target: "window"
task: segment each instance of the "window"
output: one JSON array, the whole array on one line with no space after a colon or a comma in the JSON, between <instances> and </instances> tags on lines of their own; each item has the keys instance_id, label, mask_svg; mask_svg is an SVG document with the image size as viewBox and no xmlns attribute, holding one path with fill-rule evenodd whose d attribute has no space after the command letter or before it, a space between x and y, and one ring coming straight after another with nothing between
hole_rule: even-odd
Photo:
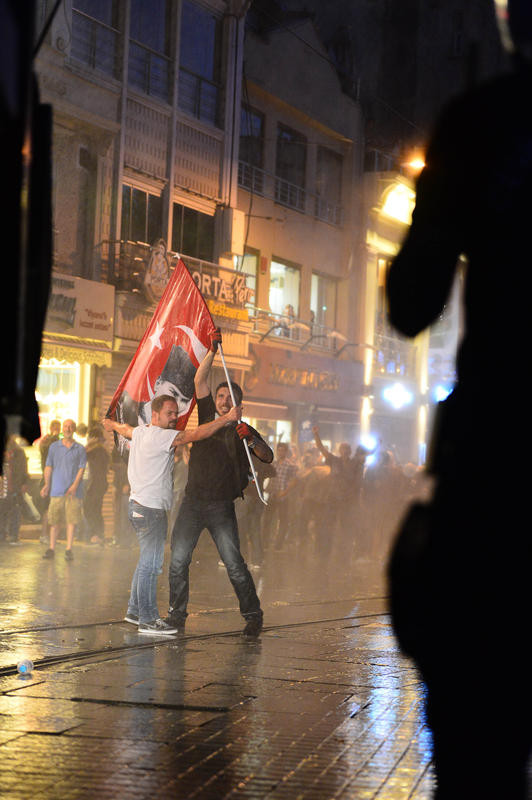
<instances>
[{"instance_id":1,"label":"window","mask_svg":"<svg viewBox=\"0 0 532 800\"><path fill-rule=\"evenodd\" d=\"M131 16L128 79L129 85L166 102L169 102L170 72L171 64L170 57L171 5L170 0L152 0L148 3L143 0L131 0Z\"/></svg>"},{"instance_id":2,"label":"window","mask_svg":"<svg viewBox=\"0 0 532 800\"><path fill-rule=\"evenodd\" d=\"M122 198L121 239L131 241L152 244L159 238L163 238L162 223L162 201L160 197L124 184Z\"/></svg>"},{"instance_id":3,"label":"window","mask_svg":"<svg viewBox=\"0 0 532 800\"><path fill-rule=\"evenodd\" d=\"M310 307L313 314L313 320L316 325L334 328L336 323L336 307L337 285L335 280L313 272L311 280L311 296Z\"/></svg>"},{"instance_id":4,"label":"window","mask_svg":"<svg viewBox=\"0 0 532 800\"><path fill-rule=\"evenodd\" d=\"M315 214L318 219L337 225L341 224L342 218L341 200L342 188L342 176L343 160L341 155L325 147L318 147L317 158L316 193L316 205Z\"/></svg>"},{"instance_id":5,"label":"window","mask_svg":"<svg viewBox=\"0 0 532 800\"><path fill-rule=\"evenodd\" d=\"M98 70L114 77L118 77L118 56L119 17L117 0L74 0L72 11L72 38L71 53L72 57L92 69Z\"/></svg>"},{"instance_id":6,"label":"window","mask_svg":"<svg viewBox=\"0 0 532 800\"><path fill-rule=\"evenodd\" d=\"M241 272L246 273L246 288L253 290L253 297L249 299L250 304L257 304L257 281L259 257L259 252L247 251L244 256L239 256L235 255L233 258L234 269Z\"/></svg>"},{"instance_id":7,"label":"window","mask_svg":"<svg viewBox=\"0 0 532 800\"><path fill-rule=\"evenodd\" d=\"M275 314L284 315L287 309L291 307L290 316L299 317L300 272L300 268L278 261L272 259L270 269L270 278L269 301L270 308Z\"/></svg>"},{"instance_id":8,"label":"window","mask_svg":"<svg viewBox=\"0 0 532 800\"><path fill-rule=\"evenodd\" d=\"M264 130L264 115L244 105L241 111L239 158L239 171L238 178L240 186L262 195L264 187L263 162Z\"/></svg>"},{"instance_id":9,"label":"window","mask_svg":"<svg viewBox=\"0 0 532 800\"><path fill-rule=\"evenodd\" d=\"M179 82L178 104L181 109L204 121L218 125L220 114L220 53L221 36L220 21L208 11L188 0L184 0L182 8L181 25Z\"/></svg>"},{"instance_id":10,"label":"window","mask_svg":"<svg viewBox=\"0 0 532 800\"><path fill-rule=\"evenodd\" d=\"M276 160L275 198L277 202L303 211L305 207L305 180L307 140L302 134L282 125L278 125Z\"/></svg>"},{"instance_id":11,"label":"window","mask_svg":"<svg viewBox=\"0 0 532 800\"><path fill-rule=\"evenodd\" d=\"M174 203L173 208L172 251L207 261L213 261L214 247L214 217L179 204Z\"/></svg>"}]
</instances>

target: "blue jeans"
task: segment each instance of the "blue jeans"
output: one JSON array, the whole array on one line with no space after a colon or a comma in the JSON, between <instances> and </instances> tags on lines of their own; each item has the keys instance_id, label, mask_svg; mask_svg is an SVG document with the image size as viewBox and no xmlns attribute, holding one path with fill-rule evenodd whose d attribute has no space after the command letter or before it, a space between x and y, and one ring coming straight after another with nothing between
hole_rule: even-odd
<instances>
[{"instance_id":1,"label":"blue jeans","mask_svg":"<svg viewBox=\"0 0 532 800\"><path fill-rule=\"evenodd\" d=\"M128 515L137 535L140 550L138 563L132 581L127 613L137 615L140 623L149 623L159 618L156 596L158 575L161 574L164 557L164 550L167 531L167 516L164 510L145 507L133 500L129 500Z\"/></svg>"},{"instance_id":2,"label":"blue jeans","mask_svg":"<svg viewBox=\"0 0 532 800\"><path fill-rule=\"evenodd\" d=\"M237 596L241 614L247 619L262 615L260 604L252 577L241 554L237 523L233 501L220 501L208 502L195 500L185 496L181 505L172 534L171 559L169 572L170 590L170 613L175 621L184 621L187 615L187 607L189 596L189 567L192 555L202 531L205 527L211 535L228 573L229 578Z\"/></svg>"}]
</instances>

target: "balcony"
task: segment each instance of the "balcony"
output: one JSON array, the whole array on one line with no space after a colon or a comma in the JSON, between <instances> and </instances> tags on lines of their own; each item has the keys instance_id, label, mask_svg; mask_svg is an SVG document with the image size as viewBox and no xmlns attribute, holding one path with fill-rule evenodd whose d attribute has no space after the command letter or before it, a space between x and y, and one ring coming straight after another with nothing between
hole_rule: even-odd
<instances>
[{"instance_id":1,"label":"balcony","mask_svg":"<svg viewBox=\"0 0 532 800\"><path fill-rule=\"evenodd\" d=\"M257 343L292 345L299 350L305 350L309 348L331 354L337 353L338 345L338 340L342 341L346 338L330 327L309 322L298 318L272 312L268 310L248 305L250 321L253 325L252 334L258 337Z\"/></svg>"},{"instance_id":2,"label":"balcony","mask_svg":"<svg viewBox=\"0 0 532 800\"><path fill-rule=\"evenodd\" d=\"M305 189L280 178L276 177L275 182L275 196L274 198L277 203L299 211L305 211L306 195Z\"/></svg>"},{"instance_id":3,"label":"balcony","mask_svg":"<svg viewBox=\"0 0 532 800\"><path fill-rule=\"evenodd\" d=\"M119 78L119 31L73 8L72 13L72 31L71 58L80 62L91 70L97 70L114 78Z\"/></svg>"},{"instance_id":4,"label":"balcony","mask_svg":"<svg viewBox=\"0 0 532 800\"><path fill-rule=\"evenodd\" d=\"M181 67L179 71L179 83L178 104L181 109L198 119L215 125L219 124L219 88L216 84Z\"/></svg>"},{"instance_id":5,"label":"balcony","mask_svg":"<svg viewBox=\"0 0 532 800\"><path fill-rule=\"evenodd\" d=\"M170 102L169 93L171 70L171 59L161 53L155 51L131 39L129 50L128 77L128 84L150 96L156 97L166 103Z\"/></svg>"},{"instance_id":6,"label":"balcony","mask_svg":"<svg viewBox=\"0 0 532 800\"><path fill-rule=\"evenodd\" d=\"M240 161L238 168L238 183L240 187L254 194L273 200L278 204L306 214L310 214L319 220L340 228L344 222L344 211L341 205L331 203L318 194L310 192L303 188L270 173L263 169L248 163Z\"/></svg>"}]
</instances>

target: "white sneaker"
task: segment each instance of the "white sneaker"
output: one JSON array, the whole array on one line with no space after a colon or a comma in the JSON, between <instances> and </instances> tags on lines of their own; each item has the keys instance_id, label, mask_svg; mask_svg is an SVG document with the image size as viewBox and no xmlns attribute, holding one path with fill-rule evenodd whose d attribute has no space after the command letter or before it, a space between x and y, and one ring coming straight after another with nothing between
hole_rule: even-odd
<instances>
[{"instance_id":1,"label":"white sneaker","mask_svg":"<svg viewBox=\"0 0 532 800\"><path fill-rule=\"evenodd\" d=\"M154 635L172 635L178 633L177 628L168 624L162 619L159 618L149 623L139 623L138 628L139 634Z\"/></svg>"}]
</instances>

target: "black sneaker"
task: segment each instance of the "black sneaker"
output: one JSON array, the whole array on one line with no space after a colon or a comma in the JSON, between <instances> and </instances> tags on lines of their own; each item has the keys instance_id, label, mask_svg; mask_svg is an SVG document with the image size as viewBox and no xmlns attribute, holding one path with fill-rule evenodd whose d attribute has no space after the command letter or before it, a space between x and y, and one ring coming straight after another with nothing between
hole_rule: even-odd
<instances>
[{"instance_id":1,"label":"black sneaker","mask_svg":"<svg viewBox=\"0 0 532 800\"><path fill-rule=\"evenodd\" d=\"M164 622L172 627L176 628L178 634L184 634L185 630L185 621L177 618L169 614L164 620Z\"/></svg>"},{"instance_id":2,"label":"black sneaker","mask_svg":"<svg viewBox=\"0 0 532 800\"><path fill-rule=\"evenodd\" d=\"M156 635L173 635L179 632L177 628L170 625L160 618L148 623L139 623L138 628L139 634Z\"/></svg>"},{"instance_id":3,"label":"black sneaker","mask_svg":"<svg viewBox=\"0 0 532 800\"><path fill-rule=\"evenodd\" d=\"M71 549L66 549L65 552L65 559L68 561L72 561L74 557Z\"/></svg>"},{"instance_id":4,"label":"black sneaker","mask_svg":"<svg viewBox=\"0 0 532 800\"><path fill-rule=\"evenodd\" d=\"M55 551L53 549L49 548L44 552L43 559L53 559L55 555Z\"/></svg>"},{"instance_id":5,"label":"black sneaker","mask_svg":"<svg viewBox=\"0 0 532 800\"><path fill-rule=\"evenodd\" d=\"M251 638L257 638L260 634L262 630L263 626L263 620L262 616L257 616L248 619L242 633L243 636Z\"/></svg>"},{"instance_id":6,"label":"black sneaker","mask_svg":"<svg viewBox=\"0 0 532 800\"><path fill-rule=\"evenodd\" d=\"M132 624L137 625L139 624L139 616L132 613L127 612L127 613L124 618L124 622L125 621Z\"/></svg>"}]
</instances>

